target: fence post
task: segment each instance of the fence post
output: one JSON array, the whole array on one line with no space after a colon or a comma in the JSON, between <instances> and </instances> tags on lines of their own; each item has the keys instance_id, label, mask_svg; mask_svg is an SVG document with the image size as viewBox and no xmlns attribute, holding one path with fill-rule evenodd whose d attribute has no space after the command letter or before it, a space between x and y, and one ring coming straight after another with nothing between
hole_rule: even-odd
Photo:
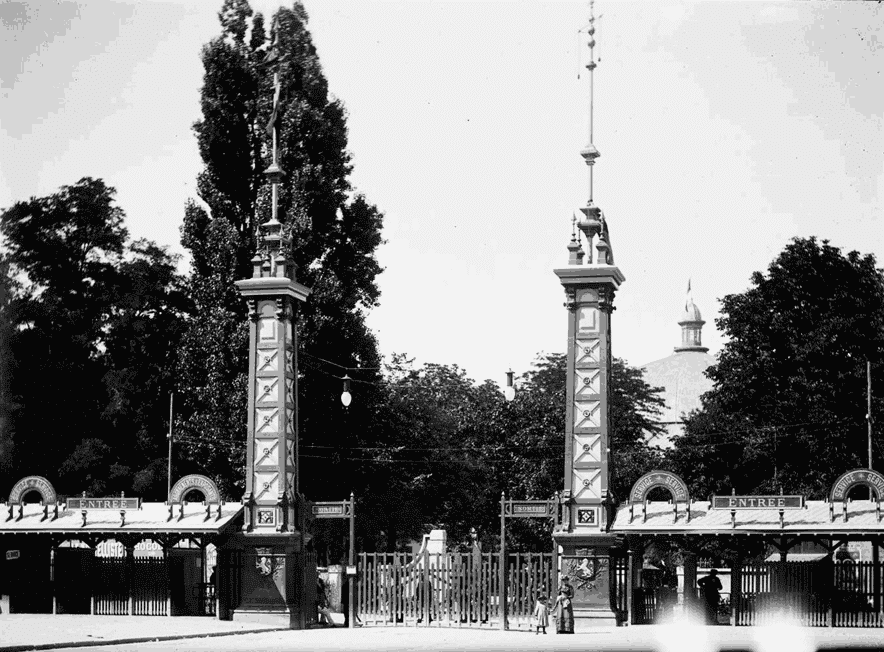
<instances>
[{"instance_id":1,"label":"fence post","mask_svg":"<svg viewBox=\"0 0 884 652\"><path fill-rule=\"evenodd\" d=\"M430 625L430 580L429 555L428 543L424 548L423 563L424 567L423 572L423 583L424 589L422 598L424 614L424 623L428 628Z\"/></svg>"},{"instance_id":2,"label":"fence post","mask_svg":"<svg viewBox=\"0 0 884 652\"><path fill-rule=\"evenodd\" d=\"M743 558L739 554L732 563L731 578L731 593L730 597L731 603L731 616L732 620L731 625L737 627L740 614L740 607L742 600L742 574Z\"/></svg>"},{"instance_id":3,"label":"fence post","mask_svg":"<svg viewBox=\"0 0 884 652\"><path fill-rule=\"evenodd\" d=\"M345 607L348 609L349 625L350 628L355 628L355 613L354 604L357 578L355 574L351 576L350 571L355 566L355 497L352 491L350 497L349 540L349 546L348 567L345 575L348 586L348 605Z\"/></svg>"},{"instance_id":4,"label":"fence post","mask_svg":"<svg viewBox=\"0 0 884 652\"><path fill-rule=\"evenodd\" d=\"M499 604L500 626L500 630L506 630L507 626L506 617L507 617L506 600L506 554L505 511L505 494L502 490L501 495L500 541L499 583L499 594L498 598Z\"/></svg>"},{"instance_id":5,"label":"fence post","mask_svg":"<svg viewBox=\"0 0 884 652\"><path fill-rule=\"evenodd\" d=\"M834 598L835 588L837 584L836 579L837 565L834 559L834 553L832 553L831 565L831 569L829 574L830 588L828 592L828 625L830 628L834 627L834 618L835 614L834 609Z\"/></svg>"}]
</instances>

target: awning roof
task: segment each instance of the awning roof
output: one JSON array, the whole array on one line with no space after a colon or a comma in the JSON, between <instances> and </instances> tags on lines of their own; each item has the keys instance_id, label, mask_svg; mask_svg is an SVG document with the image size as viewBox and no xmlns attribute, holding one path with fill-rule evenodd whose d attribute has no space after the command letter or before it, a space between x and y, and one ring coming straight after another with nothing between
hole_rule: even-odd
<instances>
[{"instance_id":1,"label":"awning roof","mask_svg":"<svg viewBox=\"0 0 884 652\"><path fill-rule=\"evenodd\" d=\"M4 505L0 514L0 534L13 533L36 533L82 535L105 534L142 534L146 536L153 534L215 534L234 529L239 523L243 508L240 503L221 503L221 515L218 519L218 505L211 505L208 519L205 504L193 503L184 506L184 518L179 520L179 506L173 506L173 517L169 521L169 506L164 503L153 503L143 503L139 510L126 510L124 525L119 510L87 510L85 527L80 510L66 510L64 504L58 508L58 518L53 520L54 506L49 505L48 518L44 516L44 507L39 504L24 504L23 517L19 520L19 506L12 505L12 519L8 520L10 506Z\"/></svg>"},{"instance_id":2,"label":"awning roof","mask_svg":"<svg viewBox=\"0 0 884 652\"><path fill-rule=\"evenodd\" d=\"M830 503L823 501L807 501L805 508L796 510L784 510L782 526L777 508L742 510L735 511L735 524L731 520L731 511L727 509L710 509L710 501L691 501L689 521L686 503L678 503L678 517L674 519L674 505L669 502L647 502L647 519L643 520L643 504L632 504L633 519L630 523L630 504L623 504L618 508L615 521L610 532L621 534L639 533L704 534L811 534L819 535L840 534L884 533L884 521L879 520L875 501L859 500L847 504L847 521L844 520L842 502L834 505L834 521L830 516Z\"/></svg>"}]
</instances>

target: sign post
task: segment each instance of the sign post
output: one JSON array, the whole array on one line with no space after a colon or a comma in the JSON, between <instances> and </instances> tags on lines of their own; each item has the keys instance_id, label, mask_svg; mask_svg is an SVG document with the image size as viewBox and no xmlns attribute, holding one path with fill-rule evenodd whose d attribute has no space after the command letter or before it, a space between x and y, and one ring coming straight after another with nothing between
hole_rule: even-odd
<instances>
[{"instance_id":1,"label":"sign post","mask_svg":"<svg viewBox=\"0 0 884 652\"><path fill-rule=\"evenodd\" d=\"M349 519L349 542L348 563L345 574L346 581L348 585L348 602L347 606L348 614L348 623L350 628L355 628L355 581L351 579L356 577L355 560L355 495L351 492L349 500L341 501L324 501L312 503L311 510L313 517L319 519Z\"/></svg>"},{"instance_id":2,"label":"sign post","mask_svg":"<svg viewBox=\"0 0 884 652\"><path fill-rule=\"evenodd\" d=\"M500 627L503 631L507 628L506 607L507 602L506 595L506 531L505 526L506 518L555 518L558 505L558 497L547 500L518 500L506 499L505 492L501 492L500 552L500 568L499 573L500 595L500 612L501 620Z\"/></svg>"}]
</instances>

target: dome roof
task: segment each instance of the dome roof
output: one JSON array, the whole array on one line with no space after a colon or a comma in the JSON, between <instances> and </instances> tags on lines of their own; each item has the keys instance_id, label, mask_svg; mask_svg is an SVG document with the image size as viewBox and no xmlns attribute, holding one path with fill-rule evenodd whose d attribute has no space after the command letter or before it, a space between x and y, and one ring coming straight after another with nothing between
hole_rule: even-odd
<instances>
[{"instance_id":1,"label":"dome roof","mask_svg":"<svg viewBox=\"0 0 884 652\"><path fill-rule=\"evenodd\" d=\"M685 307L685 310L681 318L678 323L681 325L687 322L703 322L701 312L694 303L691 297L688 297Z\"/></svg>"},{"instance_id":2,"label":"dome roof","mask_svg":"<svg viewBox=\"0 0 884 652\"><path fill-rule=\"evenodd\" d=\"M716 362L716 358L704 351L685 350L656 361L643 365L645 381L652 387L661 387L665 390L659 395L667 403L658 419L666 424L666 433L651 440L650 444L670 446L672 437L683 433L683 426L679 423L685 414L701 407L700 396L714 387L712 381L704 375L705 370Z\"/></svg>"}]
</instances>

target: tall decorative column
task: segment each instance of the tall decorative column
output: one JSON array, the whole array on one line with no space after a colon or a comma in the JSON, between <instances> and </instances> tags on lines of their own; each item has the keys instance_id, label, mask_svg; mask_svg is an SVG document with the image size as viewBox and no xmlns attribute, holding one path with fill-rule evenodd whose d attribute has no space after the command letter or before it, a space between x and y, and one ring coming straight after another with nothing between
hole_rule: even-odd
<instances>
[{"instance_id":1,"label":"tall decorative column","mask_svg":"<svg viewBox=\"0 0 884 652\"><path fill-rule=\"evenodd\" d=\"M617 544L616 537L607 533L611 498L609 494L609 408L612 360L611 337L611 319L615 293L625 277L614 264L608 227L604 215L593 201L593 167L600 154L592 142L592 78L596 63L592 53L595 29L591 3L589 30L590 63L586 66L590 73L590 142L580 153L589 167L589 202L581 210L583 216L579 223L574 219L567 266L554 270L565 290L567 314L567 365L563 524L552 535L562 550L561 574L569 576L574 592L575 631L584 630L597 626L615 626L617 622L610 595L611 579L610 549Z\"/></svg>"},{"instance_id":2,"label":"tall decorative column","mask_svg":"<svg viewBox=\"0 0 884 652\"><path fill-rule=\"evenodd\" d=\"M314 606L301 604L300 597L304 585L296 555L303 552L303 535L296 520L296 505L299 494L298 475L297 339L295 316L298 303L306 300L310 290L295 280L295 265L289 256L291 241L283 225L277 219L278 185L285 174L277 162L277 115L280 83L277 73L273 117L269 126L273 139L273 161L265 172L272 185L272 216L260 229L256 254L252 260L252 277L235 283L249 307L248 433L244 503L245 509L243 531L232 544L239 558L239 572L230 574L239 583L237 604L231 605L232 620L258 621L294 628L303 627L302 609Z\"/></svg>"}]
</instances>

